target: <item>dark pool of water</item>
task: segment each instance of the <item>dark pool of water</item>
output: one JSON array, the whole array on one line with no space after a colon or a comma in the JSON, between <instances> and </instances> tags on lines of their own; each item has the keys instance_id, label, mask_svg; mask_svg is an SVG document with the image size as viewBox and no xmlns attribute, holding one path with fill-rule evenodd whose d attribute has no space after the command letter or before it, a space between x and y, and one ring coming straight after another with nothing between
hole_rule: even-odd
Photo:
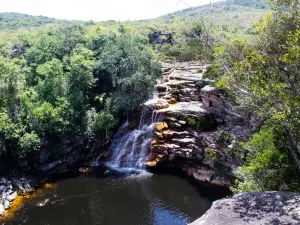
<instances>
[{"instance_id":1,"label":"dark pool of water","mask_svg":"<svg viewBox=\"0 0 300 225\"><path fill-rule=\"evenodd\" d=\"M211 200L203 195L196 186L191 185L186 179L170 175L152 174L145 172L138 175L131 175L124 177L110 177L106 178L86 176L71 178L59 181L55 184L54 189L49 188L41 191L43 192L27 200L16 213L12 220L4 223L14 225L24 224L33 225L120 225L179 225L191 222L201 216L211 205Z\"/></svg>"}]
</instances>

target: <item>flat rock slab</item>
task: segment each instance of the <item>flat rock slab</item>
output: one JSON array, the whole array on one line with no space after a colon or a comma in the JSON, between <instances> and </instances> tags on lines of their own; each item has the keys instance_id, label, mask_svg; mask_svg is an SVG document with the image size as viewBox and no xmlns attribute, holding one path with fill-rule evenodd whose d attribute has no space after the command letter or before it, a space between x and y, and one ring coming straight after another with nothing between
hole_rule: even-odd
<instances>
[{"instance_id":1,"label":"flat rock slab","mask_svg":"<svg viewBox=\"0 0 300 225\"><path fill-rule=\"evenodd\" d=\"M255 193L237 194L231 198L223 199L214 202L212 207L200 218L189 225L263 225L300 225L300 194L288 192L257 192Z\"/></svg>"},{"instance_id":2,"label":"flat rock slab","mask_svg":"<svg viewBox=\"0 0 300 225\"><path fill-rule=\"evenodd\" d=\"M157 111L160 112L174 112L178 111L187 112L204 113L208 113L208 111L203 108L205 106L200 102L196 102L197 101L193 102L180 102L173 105L171 105L167 108L159 110Z\"/></svg>"},{"instance_id":3,"label":"flat rock slab","mask_svg":"<svg viewBox=\"0 0 300 225\"><path fill-rule=\"evenodd\" d=\"M202 79L202 74L185 74L181 75L170 75L170 78L175 79L189 81L201 81Z\"/></svg>"}]
</instances>

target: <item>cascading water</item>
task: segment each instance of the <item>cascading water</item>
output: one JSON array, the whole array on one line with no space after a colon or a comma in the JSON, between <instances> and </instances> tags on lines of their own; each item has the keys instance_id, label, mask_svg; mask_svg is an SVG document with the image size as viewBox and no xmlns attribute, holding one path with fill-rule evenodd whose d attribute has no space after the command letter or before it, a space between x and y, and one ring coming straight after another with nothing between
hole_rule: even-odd
<instances>
[{"instance_id":1,"label":"cascading water","mask_svg":"<svg viewBox=\"0 0 300 225\"><path fill-rule=\"evenodd\" d=\"M138 129L127 131L128 121L122 126L114 137L113 142L111 148L112 155L108 165L114 168L120 168L143 169L144 165L148 157L146 157L150 142L153 140L153 132L155 124L163 120L163 113L159 113L154 111L152 112L152 116L150 117L147 111L143 111L141 116L140 123Z\"/></svg>"}]
</instances>

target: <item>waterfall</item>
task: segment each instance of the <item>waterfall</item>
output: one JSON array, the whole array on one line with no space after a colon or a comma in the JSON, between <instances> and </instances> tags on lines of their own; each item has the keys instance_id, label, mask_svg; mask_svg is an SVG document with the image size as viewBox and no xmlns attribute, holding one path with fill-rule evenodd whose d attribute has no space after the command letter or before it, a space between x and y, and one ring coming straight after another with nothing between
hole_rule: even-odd
<instances>
[{"instance_id":1,"label":"waterfall","mask_svg":"<svg viewBox=\"0 0 300 225\"><path fill-rule=\"evenodd\" d=\"M150 142L153 140L153 133L155 124L163 120L163 113L160 113L153 111L151 117L148 112L149 111L144 110L141 115L140 121L138 129L127 131L128 121L122 126L114 137L111 148L111 152L112 154L108 163L108 165L114 168L124 168L139 169L143 169L146 161Z\"/></svg>"}]
</instances>

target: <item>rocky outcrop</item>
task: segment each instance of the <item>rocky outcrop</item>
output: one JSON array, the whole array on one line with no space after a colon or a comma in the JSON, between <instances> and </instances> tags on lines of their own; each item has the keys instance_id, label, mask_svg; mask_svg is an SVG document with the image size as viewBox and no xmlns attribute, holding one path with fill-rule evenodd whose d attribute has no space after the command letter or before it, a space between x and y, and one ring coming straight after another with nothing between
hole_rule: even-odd
<instances>
[{"instance_id":1,"label":"rocky outcrop","mask_svg":"<svg viewBox=\"0 0 300 225\"><path fill-rule=\"evenodd\" d=\"M214 202L212 207L200 218L189 225L265 225L300 225L300 194L287 192L259 192L257 193L249 193L236 195L231 198L224 199Z\"/></svg>"},{"instance_id":2,"label":"rocky outcrop","mask_svg":"<svg viewBox=\"0 0 300 225\"><path fill-rule=\"evenodd\" d=\"M226 100L226 94L224 90L213 87L213 81L201 78L209 64L203 65L197 62L191 62L189 63L180 63L169 65L165 64L163 77L156 87L159 98L151 101L147 103L149 110L164 114L164 118L161 124L157 124L155 132L155 138L152 142L149 156L148 167L166 167L180 169L188 175L193 177L198 180L221 186L229 186L234 179L233 172L235 168L243 163L244 151L238 144L240 140L245 140L251 135L251 128L247 120L230 102Z\"/></svg>"},{"instance_id":3,"label":"rocky outcrop","mask_svg":"<svg viewBox=\"0 0 300 225\"><path fill-rule=\"evenodd\" d=\"M24 195L34 191L36 186L40 185L42 180L51 180L66 173L75 172L75 173L79 172L79 167L84 166L87 161L89 165L89 155L90 149L88 149L74 140L63 136L60 140L52 141L45 141L41 149L38 153L31 155L30 157L21 159L17 162L11 162L7 165L13 164L15 166L6 170L8 170L8 172L3 171L3 177L0 176L0 217L8 210L15 199L20 195ZM55 151L55 149L59 149L59 151Z\"/></svg>"},{"instance_id":4,"label":"rocky outcrop","mask_svg":"<svg viewBox=\"0 0 300 225\"><path fill-rule=\"evenodd\" d=\"M149 35L149 42L152 44L160 44L158 45L167 44L172 44L172 42L173 34L169 33L162 33L161 31L157 31L152 33Z\"/></svg>"},{"instance_id":5,"label":"rocky outcrop","mask_svg":"<svg viewBox=\"0 0 300 225\"><path fill-rule=\"evenodd\" d=\"M35 189L33 188L38 182L38 181L32 178L27 176L28 177L22 176L24 177L12 177L9 179L4 178L4 177L0 178L0 216L4 216L5 214L5 210L9 209L11 204L18 196L19 195L23 195L31 192Z\"/></svg>"}]
</instances>

